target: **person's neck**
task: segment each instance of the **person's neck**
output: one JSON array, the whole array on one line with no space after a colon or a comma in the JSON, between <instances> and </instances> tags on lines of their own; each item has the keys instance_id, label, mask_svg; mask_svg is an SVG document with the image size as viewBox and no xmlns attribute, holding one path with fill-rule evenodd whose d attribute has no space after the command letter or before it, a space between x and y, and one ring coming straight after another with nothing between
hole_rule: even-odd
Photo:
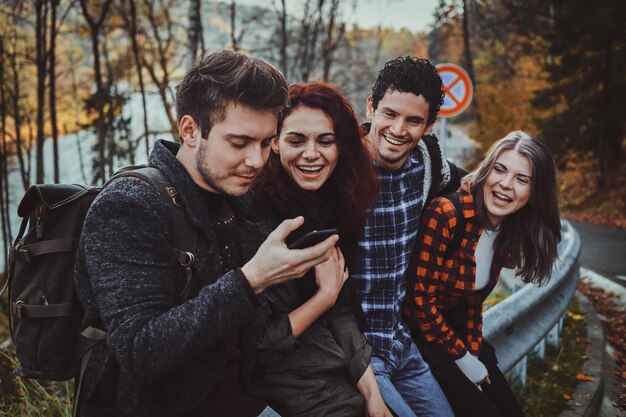
<instances>
[{"instance_id":1,"label":"person's neck","mask_svg":"<svg viewBox=\"0 0 626 417\"><path fill-rule=\"evenodd\" d=\"M484 229L489 231L492 232L498 231L501 225L501 222L493 222L492 220L488 220L487 224L484 227Z\"/></svg>"},{"instance_id":2,"label":"person's neck","mask_svg":"<svg viewBox=\"0 0 626 417\"><path fill-rule=\"evenodd\" d=\"M375 138L372 135L372 130L371 130L364 138L367 149L371 157L376 164L381 167L389 171L396 171L402 167L406 161L408 155L400 161L398 161L391 163L382 159L378 151Z\"/></svg>"},{"instance_id":3,"label":"person's neck","mask_svg":"<svg viewBox=\"0 0 626 417\"><path fill-rule=\"evenodd\" d=\"M318 202L322 197L323 199L324 194L321 190L323 189L325 184L317 190L306 190L300 187L294 182L290 179L288 179L288 184L289 194L295 199L297 203L302 203L306 205L311 204Z\"/></svg>"},{"instance_id":4,"label":"person's neck","mask_svg":"<svg viewBox=\"0 0 626 417\"><path fill-rule=\"evenodd\" d=\"M195 156L188 152L184 152L181 148L175 157L184 168L195 184L200 188L208 192L216 194L221 194L221 193L205 181L197 167Z\"/></svg>"}]
</instances>

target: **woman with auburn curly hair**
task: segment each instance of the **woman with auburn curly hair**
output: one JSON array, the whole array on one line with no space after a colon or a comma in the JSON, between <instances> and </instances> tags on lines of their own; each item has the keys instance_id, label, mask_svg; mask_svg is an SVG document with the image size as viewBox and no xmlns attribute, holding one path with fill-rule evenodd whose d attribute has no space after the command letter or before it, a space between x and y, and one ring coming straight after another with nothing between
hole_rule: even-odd
<instances>
[{"instance_id":1,"label":"woman with auburn curly hair","mask_svg":"<svg viewBox=\"0 0 626 417\"><path fill-rule=\"evenodd\" d=\"M502 267L514 267L523 281L539 284L548 281L557 255L557 245L560 240L560 225L555 165L549 151L541 142L521 131L514 131L495 143L477 169L464 179L465 188L456 192L456 196L435 197L423 214L416 245L407 275L407 294L403 311L415 341L443 390L456 416L523 416L523 412L508 384L498 367L494 348L482 339L482 304L497 283ZM458 198L458 205L453 204L451 198Z\"/></svg>"},{"instance_id":2,"label":"woman with auburn curly hair","mask_svg":"<svg viewBox=\"0 0 626 417\"><path fill-rule=\"evenodd\" d=\"M268 309L263 317L263 331L257 349L257 362L252 374L252 388L258 394L264 396L279 414L289 416L391 416L381 397L370 363L371 348L367 345L355 317L348 284L349 267L355 255L356 243L362 232L367 212L373 205L377 190L377 178L370 157L360 136L358 122L351 106L335 87L323 82L297 83L289 87L289 105L279 116L277 137L271 142L272 154L254 189L256 194L255 215L269 220L268 231L283 219L304 216L304 225L289 236L287 244L310 231L331 228L337 229L340 237L336 250L328 261L315 267L302 278L272 287L266 291Z\"/></svg>"}]
</instances>

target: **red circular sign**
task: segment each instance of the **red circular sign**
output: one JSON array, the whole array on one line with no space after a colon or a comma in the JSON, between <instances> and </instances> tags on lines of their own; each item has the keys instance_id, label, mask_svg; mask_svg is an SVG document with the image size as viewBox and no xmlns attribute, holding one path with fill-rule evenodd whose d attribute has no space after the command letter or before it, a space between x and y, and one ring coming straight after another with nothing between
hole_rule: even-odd
<instances>
[{"instance_id":1,"label":"red circular sign","mask_svg":"<svg viewBox=\"0 0 626 417\"><path fill-rule=\"evenodd\" d=\"M453 117L463 112L469 105L473 96L473 86L469 76L462 68L454 64L448 63L437 64L436 67L442 79L445 94L444 101L439 112L439 116L444 117Z\"/></svg>"}]
</instances>

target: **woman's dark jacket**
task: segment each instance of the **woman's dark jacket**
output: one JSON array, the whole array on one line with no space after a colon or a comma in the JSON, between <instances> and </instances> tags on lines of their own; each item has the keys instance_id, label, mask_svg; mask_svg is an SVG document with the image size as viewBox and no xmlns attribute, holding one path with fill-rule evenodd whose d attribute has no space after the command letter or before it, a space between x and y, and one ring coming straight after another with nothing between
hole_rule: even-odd
<instances>
[{"instance_id":1,"label":"woman's dark jacket","mask_svg":"<svg viewBox=\"0 0 626 417\"><path fill-rule=\"evenodd\" d=\"M282 415L303 417L316 416L362 416L364 401L356 386L370 362L371 347L367 345L353 313L349 287L345 284L335 304L312 324L298 339L294 338L288 314L306 302L317 291L314 270L310 270L304 277L275 286L266 291L269 309L263 309L263 331L256 355L256 363L252 377L252 390L268 399L270 405ZM291 234L287 240L288 244L309 231L336 227L336 213L329 202L320 202L317 198L303 203L296 194L286 207L278 207L265 196L257 196L252 206L255 210L250 218L254 224L266 223L265 232L273 230L282 220L303 215L306 223ZM339 244L349 266L354 257L355 241L341 239ZM312 214L313 205L321 205L315 211L322 214L317 217ZM257 239L264 239L264 230L258 229Z\"/></svg>"}]
</instances>

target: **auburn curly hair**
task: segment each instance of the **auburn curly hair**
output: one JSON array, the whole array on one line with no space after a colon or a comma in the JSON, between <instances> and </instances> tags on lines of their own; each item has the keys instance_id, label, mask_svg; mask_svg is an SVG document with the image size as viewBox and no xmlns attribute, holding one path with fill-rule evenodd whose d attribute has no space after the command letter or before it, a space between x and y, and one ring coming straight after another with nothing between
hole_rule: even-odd
<instances>
[{"instance_id":1,"label":"auburn curly hair","mask_svg":"<svg viewBox=\"0 0 626 417\"><path fill-rule=\"evenodd\" d=\"M278 133L279 135L284 121L296 108L305 107L322 110L332 121L339 154L339 158L336 168L319 192L327 193L327 197L331 198L336 211L337 228L342 236L359 236L364 226L368 211L374 204L378 191L378 178L372 160L360 133L358 121L352 106L336 87L324 82L293 83L288 89L289 103L278 116ZM254 187L255 191L272 198L272 203L279 208L286 209L290 204L288 190L294 186L293 181L289 178L281 164L279 156L272 152L266 165Z\"/></svg>"}]
</instances>

